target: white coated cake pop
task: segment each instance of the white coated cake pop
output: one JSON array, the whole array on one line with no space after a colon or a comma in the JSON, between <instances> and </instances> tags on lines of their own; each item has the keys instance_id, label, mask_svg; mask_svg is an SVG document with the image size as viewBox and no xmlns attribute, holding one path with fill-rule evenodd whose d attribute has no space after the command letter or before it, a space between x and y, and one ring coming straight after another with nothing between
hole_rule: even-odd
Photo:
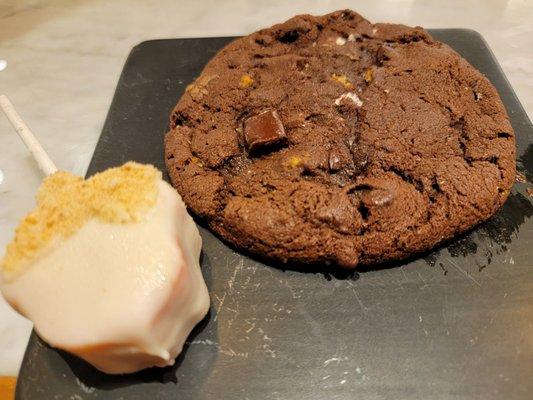
<instances>
[{"instance_id":1,"label":"white coated cake pop","mask_svg":"<svg viewBox=\"0 0 533 400\"><path fill-rule=\"evenodd\" d=\"M57 172L45 179L37 196L37 208L23 219L2 261L2 276L0 287L5 298L17 311L31 320L39 336L51 345L81 357L102 371L113 374L134 372L148 367L172 365L191 330L208 313L209 297L199 266L201 239L197 228L180 197L171 186L162 180L160 172L153 167L130 162L118 168L112 168L85 180L65 172Z\"/></svg>"}]
</instances>

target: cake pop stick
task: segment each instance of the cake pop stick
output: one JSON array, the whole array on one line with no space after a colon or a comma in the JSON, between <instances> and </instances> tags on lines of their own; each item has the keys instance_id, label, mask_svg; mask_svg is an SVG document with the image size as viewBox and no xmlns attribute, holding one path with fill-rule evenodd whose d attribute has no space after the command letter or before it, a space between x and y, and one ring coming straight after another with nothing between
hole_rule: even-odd
<instances>
[{"instance_id":1,"label":"cake pop stick","mask_svg":"<svg viewBox=\"0 0 533 400\"><path fill-rule=\"evenodd\" d=\"M153 166L129 162L119 167L109 169L85 179L57 169L6 96L0 96L0 105L46 176L38 191L36 207L20 223L0 262L0 290L5 299L21 314L33 321L35 332L52 346L69 352L87 361L103 372L118 374L134 372L148 367L173 365L193 327L206 315L209 307L209 297L199 264L201 237L180 196L162 177L162 173Z\"/></svg>"},{"instance_id":2,"label":"cake pop stick","mask_svg":"<svg viewBox=\"0 0 533 400\"><path fill-rule=\"evenodd\" d=\"M43 174L47 176L54 174L58 169L32 132L22 119L15 109L13 105L6 95L0 95L0 106L10 122L34 158Z\"/></svg>"}]
</instances>

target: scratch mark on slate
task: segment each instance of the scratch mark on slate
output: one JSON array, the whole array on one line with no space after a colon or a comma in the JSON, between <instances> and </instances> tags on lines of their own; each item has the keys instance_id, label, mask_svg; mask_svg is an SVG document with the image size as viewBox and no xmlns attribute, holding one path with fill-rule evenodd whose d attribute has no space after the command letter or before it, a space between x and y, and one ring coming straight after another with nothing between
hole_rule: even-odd
<instances>
[{"instance_id":1,"label":"scratch mark on slate","mask_svg":"<svg viewBox=\"0 0 533 400\"><path fill-rule=\"evenodd\" d=\"M343 361L347 360L347 357L332 357L332 358L325 360L323 364L325 365L323 366L328 366L330 363L335 362L337 363L337 365L341 363Z\"/></svg>"},{"instance_id":2,"label":"scratch mark on slate","mask_svg":"<svg viewBox=\"0 0 533 400\"><path fill-rule=\"evenodd\" d=\"M224 292L223 296L221 298L217 295L216 294L214 295L217 299L219 302L218 309L216 310L216 314L214 318L214 321L216 321L218 317L218 315L222 308L227 294L227 292Z\"/></svg>"},{"instance_id":3,"label":"scratch mark on slate","mask_svg":"<svg viewBox=\"0 0 533 400\"><path fill-rule=\"evenodd\" d=\"M354 285L350 282L346 282L352 287L352 290L357 301L360 306L361 310L363 310L363 312L367 312L368 310L368 309L363 303L359 297Z\"/></svg>"},{"instance_id":4,"label":"scratch mark on slate","mask_svg":"<svg viewBox=\"0 0 533 400\"><path fill-rule=\"evenodd\" d=\"M219 302L215 317L214 316L214 321L217 321L218 315L221 311L224 305L225 300L228 292L232 292L235 281L238 273L243 269L244 265L244 261L242 258L241 261L235 265L235 268L232 274L227 283L227 288L221 297L215 294L215 296ZM238 313L238 309L235 314L233 319L229 321L229 327L233 323Z\"/></svg>"},{"instance_id":5,"label":"scratch mark on slate","mask_svg":"<svg viewBox=\"0 0 533 400\"><path fill-rule=\"evenodd\" d=\"M466 271L463 269L451 259L447 257L447 259L450 263L454 267L468 278L474 282L477 286L481 287L481 284L473 277Z\"/></svg>"}]
</instances>

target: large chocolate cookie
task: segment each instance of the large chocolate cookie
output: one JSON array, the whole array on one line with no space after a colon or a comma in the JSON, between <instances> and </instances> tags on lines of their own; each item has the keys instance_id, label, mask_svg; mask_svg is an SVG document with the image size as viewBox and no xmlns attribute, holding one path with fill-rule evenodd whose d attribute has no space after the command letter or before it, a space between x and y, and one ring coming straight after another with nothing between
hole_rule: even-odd
<instances>
[{"instance_id":1,"label":"large chocolate cookie","mask_svg":"<svg viewBox=\"0 0 533 400\"><path fill-rule=\"evenodd\" d=\"M191 210L206 221L215 232L239 248L282 261L334 263L346 267L401 258L428 249L490 217L507 199L515 174L515 135L497 93L488 80L446 45L436 41L423 29L391 24L372 24L353 11L340 11L321 17L303 15L232 42L212 59L195 82L189 86L172 113L165 143L166 163L172 182Z\"/></svg>"}]
</instances>

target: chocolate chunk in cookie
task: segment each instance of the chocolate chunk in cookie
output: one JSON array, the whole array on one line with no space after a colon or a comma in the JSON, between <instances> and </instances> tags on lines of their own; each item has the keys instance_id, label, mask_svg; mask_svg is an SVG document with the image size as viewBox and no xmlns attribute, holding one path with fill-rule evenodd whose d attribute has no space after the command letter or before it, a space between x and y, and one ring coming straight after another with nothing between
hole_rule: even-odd
<instances>
[{"instance_id":1,"label":"chocolate chunk in cookie","mask_svg":"<svg viewBox=\"0 0 533 400\"><path fill-rule=\"evenodd\" d=\"M267 110L248 118L244 122L244 134L246 145L249 151L253 152L266 147L281 143L286 137L285 129L279 116L276 110Z\"/></svg>"}]
</instances>

